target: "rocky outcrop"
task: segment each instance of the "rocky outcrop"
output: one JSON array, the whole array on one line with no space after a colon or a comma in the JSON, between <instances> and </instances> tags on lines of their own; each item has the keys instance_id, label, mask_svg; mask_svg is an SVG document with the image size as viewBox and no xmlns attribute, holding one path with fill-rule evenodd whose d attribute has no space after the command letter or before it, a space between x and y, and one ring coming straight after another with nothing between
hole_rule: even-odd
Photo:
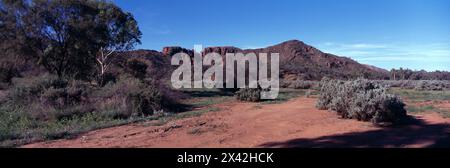
<instances>
[{"instance_id":1,"label":"rocky outcrop","mask_svg":"<svg viewBox=\"0 0 450 168\"><path fill-rule=\"evenodd\" d=\"M319 80L326 76L331 78L346 79L362 77L373 79L384 79L389 76L389 72L380 68L361 64L349 58L322 52L318 49L304 43L304 42L297 40L290 40L267 48L243 50L239 48L230 46L216 47L208 47L203 50L202 54L205 55L212 52L216 52L223 56L224 56L228 53L236 53L240 52L245 53L279 53L280 57L280 72L281 77L287 77L298 80ZM172 67L170 64L170 57L177 53L182 52L186 53L191 56L193 56L193 50L186 49L181 47L174 46L170 47L164 47L162 52L160 52L149 50L141 50L128 52L128 55L134 57L144 57L159 66L153 66L157 69L164 67Z\"/></svg>"},{"instance_id":2,"label":"rocky outcrop","mask_svg":"<svg viewBox=\"0 0 450 168\"><path fill-rule=\"evenodd\" d=\"M162 51L162 54L165 56L173 56L174 54L181 53L185 53L191 56L195 55L193 50L186 49L178 46L167 46L169 47L164 47Z\"/></svg>"},{"instance_id":3,"label":"rocky outcrop","mask_svg":"<svg viewBox=\"0 0 450 168\"><path fill-rule=\"evenodd\" d=\"M217 53L223 56L224 56L228 53L235 53L242 52L242 50L236 47L229 46L225 46L223 47L208 47L203 50L203 55L205 55L209 53Z\"/></svg>"},{"instance_id":4,"label":"rocky outcrop","mask_svg":"<svg viewBox=\"0 0 450 168\"><path fill-rule=\"evenodd\" d=\"M308 80L319 80L325 76L335 78L344 79L362 77L378 79L389 75L379 70L375 70L346 57L342 57L331 54L325 53L299 40L291 40L270 47L258 49L244 50L245 53L253 52L258 53L279 53L280 57L280 70L282 74L291 76L295 73L299 79Z\"/></svg>"}]
</instances>

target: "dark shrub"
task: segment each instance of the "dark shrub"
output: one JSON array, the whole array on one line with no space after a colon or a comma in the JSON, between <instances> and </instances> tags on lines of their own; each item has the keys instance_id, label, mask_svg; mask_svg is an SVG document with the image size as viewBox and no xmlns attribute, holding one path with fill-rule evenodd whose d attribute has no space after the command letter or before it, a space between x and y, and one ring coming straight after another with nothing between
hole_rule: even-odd
<instances>
[{"instance_id":1,"label":"dark shrub","mask_svg":"<svg viewBox=\"0 0 450 168\"><path fill-rule=\"evenodd\" d=\"M14 67L13 63L7 62L0 62L0 83L10 83L12 79L12 78L21 76L17 68L15 67Z\"/></svg>"},{"instance_id":2,"label":"dark shrub","mask_svg":"<svg viewBox=\"0 0 450 168\"><path fill-rule=\"evenodd\" d=\"M155 111L158 111L162 109L162 97L158 90L154 87L150 87L148 88L139 92L131 93L126 97L126 104L128 113L132 115L153 115Z\"/></svg>"},{"instance_id":3,"label":"dark shrub","mask_svg":"<svg viewBox=\"0 0 450 168\"><path fill-rule=\"evenodd\" d=\"M9 103L20 107L34 119L43 120L57 120L75 115L82 115L94 111L92 105L90 105L89 96L92 90L92 88L89 83L74 80L70 82L50 75L41 76L25 79L20 79L18 78L14 80L15 86L10 91L8 97Z\"/></svg>"},{"instance_id":4,"label":"dark shrub","mask_svg":"<svg viewBox=\"0 0 450 168\"><path fill-rule=\"evenodd\" d=\"M110 83L96 92L96 103L99 110L98 111L104 115L115 118L127 118L132 116L153 115L155 111L165 110L170 111L176 110L177 104L176 100L178 96L177 94L173 93L168 89L157 84L156 82L148 80L141 80L128 76L121 76L117 82L118 83Z\"/></svg>"},{"instance_id":5,"label":"dark shrub","mask_svg":"<svg viewBox=\"0 0 450 168\"><path fill-rule=\"evenodd\" d=\"M262 90L258 88L244 88L246 89L241 89L235 93L236 99L242 101L257 102L261 100L261 92Z\"/></svg>"},{"instance_id":6,"label":"dark shrub","mask_svg":"<svg viewBox=\"0 0 450 168\"><path fill-rule=\"evenodd\" d=\"M100 85L102 87L111 82L114 83L117 81L117 78L115 74L111 73L106 73L101 76L97 78L97 82L99 86Z\"/></svg>"},{"instance_id":7,"label":"dark shrub","mask_svg":"<svg viewBox=\"0 0 450 168\"><path fill-rule=\"evenodd\" d=\"M66 87L62 88L57 88L51 87L47 89L42 93L41 98L41 102L46 105L50 105L61 109L68 108L68 106L74 106L82 104L88 104L89 102L89 95L92 90L92 87L87 83L85 83L81 81L71 81Z\"/></svg>"},{"instance_id":8,"label":"dark shrub","mask_svg":"<svg viewBox=\"0 0 450 168\"><path fill-rule=\"evenodd\" d=\"M345 81L325 79L320 83L321 91L317 105L318 108L324 110L332 110L337 112L341 117L349 119L355 119L363 121L370 121L376 124L386 122L395 123L405 118L406 116L406 111L404 108L405 104L397 97L387 93L387 88L383 86L364 79L360 79L353 81L343 82Z\"/></svg>"},{"instance_id":9,"label":"dark shrub","mask_svg":"<svg viewBox=\"0 0 450 168\"><path fill-rule=\"evenodd\" d=\"M126 67L126 71L135 77L139 79L144 79L145 77L148 66L144 61L137 59L131 59L127 61Z\"/></svg>"},{"instance_id":10,"label":"dark shrub","mask_svg":"<svg viewBox=\"0 0 450 168\"><path fill-rule=\"evenodd\" d=\"M17 104L26 104L31 101L35 101L35 99L40 99L40 97L46 90L50 88L57 89L64 88L67 86L68 82L55 76L49 75L44 75L40 76L25 78L14 78L12 81L14 87L11 88L8 96L11 101Z\"/></svg>"}]
</instances>

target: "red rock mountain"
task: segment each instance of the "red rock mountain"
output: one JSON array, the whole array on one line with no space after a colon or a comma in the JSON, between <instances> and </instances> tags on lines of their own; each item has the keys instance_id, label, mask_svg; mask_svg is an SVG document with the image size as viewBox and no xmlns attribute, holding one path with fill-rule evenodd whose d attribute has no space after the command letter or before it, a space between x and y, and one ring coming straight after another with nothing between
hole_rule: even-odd
<instances>
[{"instance_id":1,"label":"red rock mountain","mask_svg":"<svg viewBox=\"0 0 450 168\"><path fill-rule=\"evenodd\" d=\"M298 40L291 40L270 47L258 49L251 49L243 50L232 46L224 47L208 47L204 49L203 54L214 52L218 53L224 56L227 53L234 53L238 52L247 53L253 52L257 54L262 52L265 53L279 53L280 57L280 70L282 78L309 80L319 80L325 76L335 78L346 79L362 77L373 79L383 79L388 77L388 71L373 66L361 64L349 58L326 53L319 50ZM133 57L137 57L140 55L144 55L154 61L158 61L158 66L162 63L171 63L168 61L162 61L159 59L151 58L162 56L168 58L167 56L179 51L186 52L191 55L192 50L185 49L180 47L165 47L161 53L148 50L142 50L130 52Z\"/></svg>"}]
</instances>

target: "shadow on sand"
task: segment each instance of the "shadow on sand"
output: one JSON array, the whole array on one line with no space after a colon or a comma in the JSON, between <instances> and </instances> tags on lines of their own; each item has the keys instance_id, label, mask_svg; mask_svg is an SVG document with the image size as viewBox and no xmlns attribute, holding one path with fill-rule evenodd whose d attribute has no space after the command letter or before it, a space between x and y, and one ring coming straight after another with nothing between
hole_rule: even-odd
<instances>
[{"instance_id":1,"label":"shadow on sand","mask_svg":"<svg viewBox=\"0 0 450 168\"><path fill-rule=\"evenodd\" d=\"M387 147L396 148L407 147L413 145L422 144L426 147L431 148L450 148L450 124L427 124L421 119L411 117L404 124L394 127L384 128L379 130L364 132L350 133L321 137L313 139L294 139L283 142L271 142L260 145L260 147L285 148L380 148Z\"/></svg>"},{"instance_id":2,"label":"shadow on sand","mask_svg":"<svg viewBox=\"0 0 450 168\"><path fill-rule=\"evenodd\" d=\"M230 96L234 96L234 93L230 92L211 91L202 91L191 90L187 91L184 91L182 92L191 96L191 97L200 98L206 98L217 97Z\"/></svg>"}]
</instances>

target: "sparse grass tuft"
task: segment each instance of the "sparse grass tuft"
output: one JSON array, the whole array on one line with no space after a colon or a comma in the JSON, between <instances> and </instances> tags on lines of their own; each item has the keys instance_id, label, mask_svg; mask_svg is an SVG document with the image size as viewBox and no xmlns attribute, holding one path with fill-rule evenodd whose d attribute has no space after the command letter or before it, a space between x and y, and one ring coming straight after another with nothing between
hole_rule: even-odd
<instances>
[{"instance_id":1,"label":"sparse grass tuft","mask_svg":"<svg viewBox=\"0 0 450 168\"><path fill-rule=\"evenodd\" d=\"M273 100L267 100L260 103L263 104L278 104L283 103L297 97L304 96L306 96L308 91L307 90L297 89L280 89L279 95L277 99ZM317 94L317 92L311 92L311 95Z\"/></svg>"},{"instance_id":2,"label":"sparse grass tuft","mask_svg":"<svg viewBox=\"0 0 450 168\"><path fill-rule=\"evenodd\" d=\"M406 108L409 114L410 113L417 113L434 112L440 114L442 117L446 118L450 118L450 111L446 109L441 109L443 108L436 107L432 105L420 106L408 105Z\"/></svg>"},{"instance_id":3,"label":"sparse grass tuft","mask_svg":"<svg viewBox=\"0 0 450 168\"><path fill-rule=\"evenodd\" d=\"M197 127L195 128L194 128L188 131L187 133L193 135L198 135L204 133L205 131L198 127Z\"/></svg>"},{"instance_id":4,"label":"sparse grass tuft","mask_svg":"<svg viewBox=\"0 0 450 168\"><path fill-rule=\"evenodd\" d=\"M410 113L417 113L428 112L432 111L436 109L437 108L432 105L420 106L408 105L406 108L407 112Z\"/></svg>"},{"instance_id":5,"label":"sparse grass tuft","mask_svg":"<svg viewBox=\"0 0 450 168\"><path fill-rule=\"evenodd\" d=\"M406 100L413 102L436 101L441 101L450 100L450 91L420 91L408 89L398 89L394 88L396 89L391 89L390 92L400 96Z\"/></svg>"}]
</instances>

